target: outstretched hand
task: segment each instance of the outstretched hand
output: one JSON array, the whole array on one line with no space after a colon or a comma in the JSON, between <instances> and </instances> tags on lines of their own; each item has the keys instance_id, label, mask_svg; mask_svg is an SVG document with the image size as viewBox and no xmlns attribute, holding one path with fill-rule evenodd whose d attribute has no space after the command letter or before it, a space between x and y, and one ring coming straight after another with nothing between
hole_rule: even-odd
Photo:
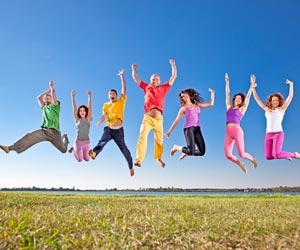
<instances>
[{"instance_id":1,"label":"outstretched hand","mask_svg":"<svg viewBox=\"0 0 300 250\"><path fill-rule=\"evenodd\" d=\"M170 59L169 62L171 65L175 65L175 60L174 59Z\"/></svg>"},{"instance_id":2,"label":"outstretched hand","mask_svg":"<svg viewBox=\"0 0 300 250\"><path fill-rule=\"evenodd\" d=\"M137 64L132 64L132 70L136 70L138 66Z\"/></svg>"},{"instance_id":3,"label":"outstretched hand","mask_svg":"<svg viewBox=\"0 0 300 250\"><path fill-rule=\"evenodd\" d=\"M74 97L76 95L76 91L74 89L71 93L72 96Z\"/></svg>"},{"instance_id":4,"label":"outstretched hand","mask_svg":"<svg viewBox=\"0 0 300 250\"><path fill-rule=\"evenodd\" d=\"M54 83L51 79L49 82L49 88L53 88L54 87Z\"/></svg>"},{"instance_id":5,"label":"outstretched hand","mask_svg":"<svg viewBox=\"0 0 300 250\"><path fill-rule=\"evenodd\" d=\"M210 88L207 90L212 93L213 93L215 92L216 91Z\"/></svg>"},{"instance_id":6,"label":"outstretched hand","mask_svg":"<svg viewBox=\"0 0 300 250\"><path fill-rule=\"evenodd\" d=\"M291 85L289 84L293 84L293 82L288 79L286 79L286 84Z\"/></svg>"},{"instance_id":7,"label":"outstretched hand","mask_svg":"<svg viewBox=\"0 0 300 250\"><path fill-rule=\"evenodd\" d=\"M92 93L90 90L89 91L88 89L87 93L90 97Z\"/></svg>"},{"instance_id":8,"label":"outstretched hand","mask_svg":"<svg viewBox=\"0 0 300 250\"><path fill-rule=\"evenodd\" d=\"M227 72L225 74L225 81L228 82L229 82L229 76Z\"/></svg>"},{"instance_id":9,"label":"outstretched hand","mask_svg":"<svg viewBox=\"0 0 300 250\"><path fill-rule=\"evenodd\" d=\"M250 83L252 84L256 83L256 77L253 73L250 77Z\"/></svg>"},{"instance_id":10,"label":"outstretched hand","mask_svg":"<svg viewBox=\"0 0 300 250\"><path fill-rule=\"evenodd\" d=\"M171 132L167 132L164 134L168 139L170 136Z\"/></svg>"},{"instance_id":11,"label":"outstretched hand","mask_svg":"<svg viewBox=\"0 0 300 250\"><path fill-rule=\"evenodd\" d=\"M124 74L124 69L119 70L119 73L116 75L120 76L123 76Z\"/></svg>"}]
</instances>

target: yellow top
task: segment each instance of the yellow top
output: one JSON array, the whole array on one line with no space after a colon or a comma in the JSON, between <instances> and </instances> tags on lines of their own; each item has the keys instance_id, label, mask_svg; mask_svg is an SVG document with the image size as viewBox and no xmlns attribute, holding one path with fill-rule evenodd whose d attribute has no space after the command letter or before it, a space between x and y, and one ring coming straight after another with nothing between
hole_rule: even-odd
<instances>
[{"instance_id":1,"label":"yellow top","mask_svg":"<svg viewBox=\"0 0 300 250\"><path fill-rule=\"evenodd\" d=\"M103 106L102 110L104 114L106 114L107 117L106 126L110 126L116 123L116 122L119 118L123 123L124 117L124 113L127 96L125 95L121 95L121 96L117 101L113 102L107 102L103 104Z\"/></svg>"}]
</instances>

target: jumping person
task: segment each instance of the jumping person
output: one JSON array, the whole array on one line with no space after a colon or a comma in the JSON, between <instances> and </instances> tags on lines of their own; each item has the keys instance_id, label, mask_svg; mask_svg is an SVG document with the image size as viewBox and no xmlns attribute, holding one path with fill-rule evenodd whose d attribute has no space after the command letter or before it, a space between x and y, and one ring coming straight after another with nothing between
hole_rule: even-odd
<instances>
[{"instance_id":1,"label":"jumping person","mask_svg":"<svg viewBox=\"0 0 300 250\"><path fill-rule=\"evenodd\" d=\"M264 143L265 158L268 160L277 159L286 159L291 160L292 158L296 158L300 159L300 155L298 152L292 153L290 152L282 151L282 147L284 140L284 133L282 123L285 113L292 100L293 96L293 82L287 79L285 84L289 85L289 92L288 96L285 101L281 93L276 93L270 94L267 98L267 102L263 103L259 97L256 91L257 85L255 81L256 79L254 75L254 80L252 84L253 86L253 92L254 98L259 106L265 111L266 123L266 133Z\"/></svg>"},{"instance_id":2,"label":"jumping person","mask_svg":"<svg viewBox=\"0 0 300 250\"><path fill-rule=\"evenodd\" d=\"M133 162L131 154L125 143L124 136L124 130L123 126L124 116L124 111L127 98L126 91L126 83L124 75L124 70L120 70L118 75L120 76L122 87L121 96L118 100L117 91L114 89L109 90L108 95L110 101L103 104L102 111L103 113L96 125L98 128L106 119L106 125L104 128L103 134L97 145L91 150L89 150L89 154L92 159L95 159L99 153L103 150L104 146L111 140L113 139L117 145L127 161L130 172L130 176L134 176Z\"/></svg>"},{"instance_id":3,"label":"jumping person","mask_svg":"<svg viewBox=\"0 0 300 250\"><path fill-rule=\"evenodd\" d=\"M234 143L236 143L237 150L240 157L247 159L252 162L254 170L257 168L257 163L255 159L248 153L244 149L244 133L240 125L240 123L248 107L250 98L253 90L252 84L255 76L251 75L250 80L251 83L247 95L241 92L234 95L231 103L230 96L229 77L228 73L225 73L225 80L226 84L225 88L226 100L226 106L227 110L226 115L226 134L224 144L224 150L226 158L239 166L243 171L243 172L247 173L246 167L244 163L238 160L236 156L232 154Z\"/></svg>"},{"instance_id":4,"label":"jumping person","mask_svg":"<svg viewBox=\"0 0 300 250\"><path fill-rule=\"evenodd\" d=\"M184 134L187 146L182 146L174 145L171 151L171 155L174 155L176 151L183 152L179 158L181 161L186 155L203 156L206 151L204 138L203 137L200 126L199 116L202 108L206 108L214 106L214 90L210 89L209 90L211 93L211 97L210 102L206 103L203 102L203 99L198 92L194 89L184 89L179 94L179 98L181 106L179 110L176 118L169 129L165 135L169 138L171 133L175 128L178 124L184 114L186 119L184 126Z\"/></svg>"},{"instance_id":5,"label":"jumping person","mask_svg":"<svg viewBox=\"0 0 300 250\"><path fill-rule=\"evenodd\" d=\"M77 107L76 100L75 95L76 97L76 93L74 89L71 93L72 99L73 113L77 131L77 136L75 141L73 145L74 146L69 149L69 152L74 154L75 159L79 162L84 161L82 160L89 161L90 157L89 155L90 145L90 141L89 137L90 127L92 116L92 95L91 91L87 91L88 99L88 106L84 105Z\"/></svg>"},{"instance_id":6,"label":"jumping person","mask_svg":"<svg viewBox=\"0 0 300 250\"><path fill-rule=\"evenodd\" d=\"M23 152L32 146L40 142L47 141L51 142L60 152L65 153L67 149L69 141L67 135L65 134L61 136L59 125L60 103L57 99L56 94L54 88L54 82L50 80L49 85L49 90L42 93L38 96L38 102L42 110L42 116L43 118L41 128L32 132L28 133L10 146L5 146L1 145L0 148L7 153L11 151L16 151L18 154Z\"/></svg>"},{"instance_id":7,"label":"jumping person","mask_svg":"<svg viewBox=\"0 0 300 250\"><path fill-rule=\"evenodd\" d=\"M166 166L162 159L163 149L163 135L164 137L163 128L163 112L165 97L177 77L177 71L174 59L170 59L169 62L171 66L172 72L170 79L165 83L160 85L161 80L159 74L153 74L150 79L150 83L148 84L139 79L137 72L137 64L132 64L132 75L133 79L139 87L143 90L144 94L144 114L142 122L140 126L140 133L137 144L136 153L136 160L134 165L140 167L145 157L147 149L147 145L148 135L151 130L153 130L154 136L154 157L162 168Z\"/></svg>"}]
</instances>

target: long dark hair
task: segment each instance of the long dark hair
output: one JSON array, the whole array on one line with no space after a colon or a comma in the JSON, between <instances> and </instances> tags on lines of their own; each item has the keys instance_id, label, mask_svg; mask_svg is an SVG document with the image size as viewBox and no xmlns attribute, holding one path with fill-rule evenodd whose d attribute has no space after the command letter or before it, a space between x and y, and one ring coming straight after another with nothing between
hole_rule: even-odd
<instances>
[{"instance_id":1,"label":"long dark hair","mask_svg":"<svg viewBox=\"0 0 300 250\"><path fill-rule=\"evenodd\" d=\"M185 102L182 100L181 95L183 93L185 93L189 95L190 99L193 104L203 103L204 101L202 97L195 89L190 88L180 91L179 95L179 99L181 106L185 105Z\"/></svg>"}]
</instances>

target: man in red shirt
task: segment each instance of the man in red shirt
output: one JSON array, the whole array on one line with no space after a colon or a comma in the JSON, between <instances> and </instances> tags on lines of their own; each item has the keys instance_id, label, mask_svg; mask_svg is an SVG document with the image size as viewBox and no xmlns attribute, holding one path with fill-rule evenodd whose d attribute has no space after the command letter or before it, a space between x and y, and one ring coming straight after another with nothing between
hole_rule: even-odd
<instances>
[{"instance_id":1,"label":"man in red shirt","mask_svg":"<svg viewBox=\"0 0 300 250\"><path fill-rule=\"evenodd\" d=\"M137 74L137 64L132 64L132 75L133 79L137 84L144 92L144 111L145 111L142 123L141 122L140 133L137 144L135 166L140 167L143 160L144 160L147 148L147 140L150 130L153 130L154 136L154 157L162 167L165 167L165 163L162 161L163 147L163 112L165 97L168 92L170 88L173 84L177 76L177 71L174 59L170 59L169 62L171 64L172 74L168 82L160 85L160 76L157 74L153 74L150 79L150 83L148 84L140 80Z\"/></svg>"}]
</instances>

